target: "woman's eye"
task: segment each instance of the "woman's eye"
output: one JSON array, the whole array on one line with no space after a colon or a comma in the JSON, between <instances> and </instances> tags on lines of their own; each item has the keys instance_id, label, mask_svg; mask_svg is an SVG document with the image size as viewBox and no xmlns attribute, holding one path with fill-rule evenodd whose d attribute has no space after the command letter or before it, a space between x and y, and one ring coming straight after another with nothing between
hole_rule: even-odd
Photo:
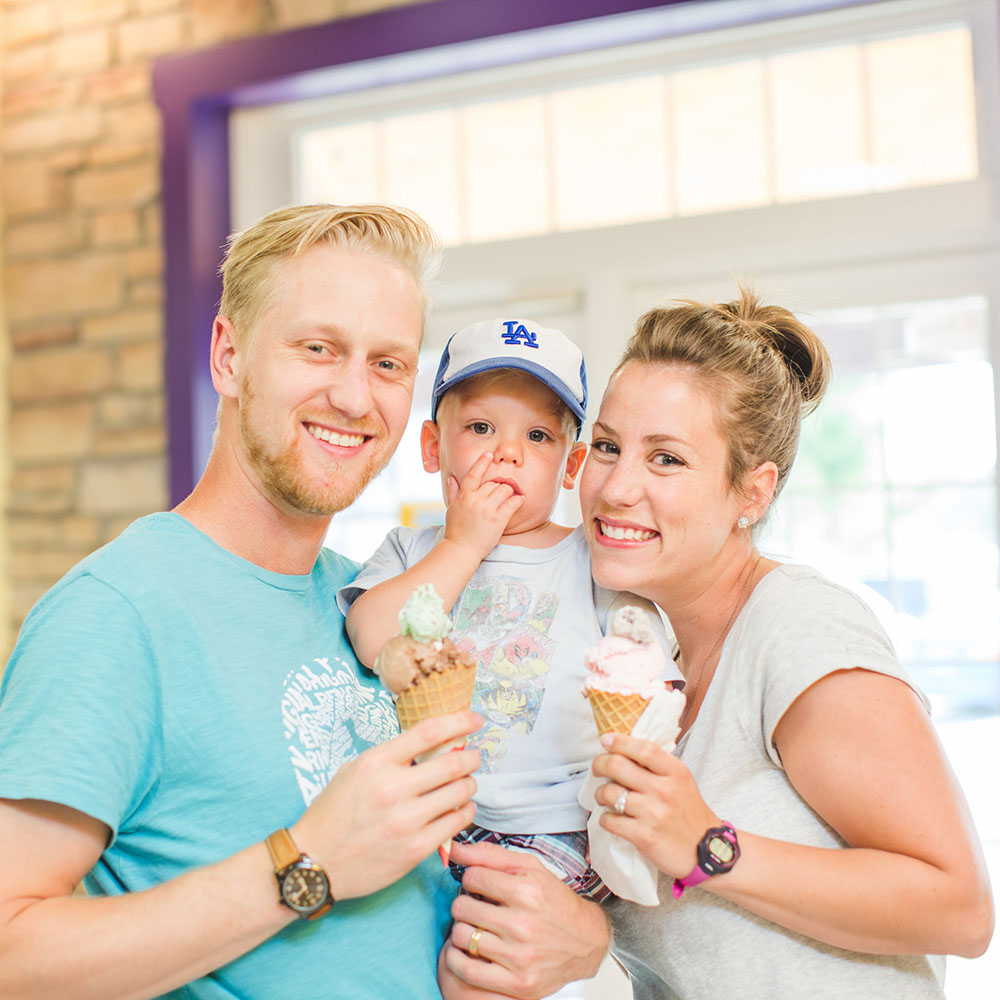
<instances>
[{"instance_id":1,"label":"woman's eye","mask_svg":"<svg viewBox=\"0 0 1000 1000\"><path fill-rule=\"evenodd\" d=\"M683 465L683 462L674 455L667 453L657 453L653 458L654 464L665 467Z\"/></svg>"},{"instance_id":2,"label":"woman's eye","mask_svg":"<svg viewBox=\"0 0 1000 1000\"><path fill-rule=\"evenodd\" d=\"M594 440L591 445L592 450L608 455L615 455L619 453L618 447L613 443L607 440Z\"/></svg>"}]
</instances>

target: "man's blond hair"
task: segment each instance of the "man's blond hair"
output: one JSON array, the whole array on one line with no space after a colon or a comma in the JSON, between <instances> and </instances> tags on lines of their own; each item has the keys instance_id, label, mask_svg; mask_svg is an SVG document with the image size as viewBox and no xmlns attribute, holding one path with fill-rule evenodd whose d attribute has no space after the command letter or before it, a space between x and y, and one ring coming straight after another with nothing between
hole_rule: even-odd
<instances>
[{"instance_id":1,"label":"man's blond hair","mask_svg":"<svg viewBox=\"0 0 1000 1000\"><path fill-rule=\"evenodd\" d=\"M439 236L418 214L407 209L375 204L348 205L314 204L287 207L271 212L249 228L230 237L220 272L224 281L219 311L233 324L239 345L245 345L271 295L278 265L320 243L362 252L407 269L415 279L426 312L429 285L441 263L441 248Z\"/></svg>"}]
</instances>

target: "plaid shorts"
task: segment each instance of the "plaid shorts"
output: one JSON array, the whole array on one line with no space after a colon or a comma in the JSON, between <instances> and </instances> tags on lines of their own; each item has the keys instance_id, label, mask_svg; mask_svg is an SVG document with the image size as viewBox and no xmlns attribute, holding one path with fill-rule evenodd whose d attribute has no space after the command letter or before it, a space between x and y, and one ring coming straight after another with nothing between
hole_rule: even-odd
<instances>
[{"instance_id":1,"label":"plaid shorts","mask_svg":"<svg viewBox=\"0 0 1000 1000\"><path fill-rule=\"evenodd\" d=\"M523 835L498 833L475 826L469 826L454 838L457 842L473 844L483 842L493 843L505 848L535 855L551 871L579 895L597 902L602 902L612 894L598 875L589 865L588 837L585 832L575 832ZM460 882L465 867L450 862L451 875Z\"/></svg>"}]
</instances>

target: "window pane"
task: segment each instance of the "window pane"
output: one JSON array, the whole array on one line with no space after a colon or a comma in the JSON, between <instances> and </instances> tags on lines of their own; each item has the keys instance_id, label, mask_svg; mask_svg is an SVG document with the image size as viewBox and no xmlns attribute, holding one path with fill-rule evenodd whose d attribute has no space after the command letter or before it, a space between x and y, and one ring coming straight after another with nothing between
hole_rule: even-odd
<instances>
[{"instance_id":1,"label":"window pane","mask_svg":"<svg viewBox=\"0 0 1000 1000\"><path fill-rule=\"evenodd\" d=\"M882 393L879 376L872 372L858 374L838 371L835 363L833 378L830 388L818 411L803 421L798 455L789 480L789 488L821 487L833 493L845 488L882 483L884 478L884 458L882 446Z\"/></svg>"},{"instance_id":2,"label":"window pane","mask_svg":"<svg viewBox=\"0 0 1000 1000\"><path fill-rule=\"evenodd\" d=\"M664 77L654 76L558 91L553 94L552 103L558 229L573 229L666 216L668 209L665 90Z\"/></svg>"},{"instance_id":3,"label":"window pane","mask_svg":"<svg viewBox=\"0 0 1000 1000\"><path fill-rule=\"evenodd\" d=\"M776 197L779 202L848 194L868 190L871 182L864 141L861 54L859 45L851 45L784 54L769 60L774 128Z\"/></svg>"},{"instance_id":4,"label":"window pane","mask_svg":"<svg viewBox=\"0 0 1000 1000\"><path fill-rule=\"evenodd\" d=\"M376 125L371 121L309 131L303 136L300 146L301 202L330 202L342 204L377 201L379 197L377 186L377 162Z\"/></svg>"},{"instance_id":5,"label":"window pane","mask_svg":"<svg viewBox=\"0 0 1000 1000\"><path fill-rule=\"evenodd\" d=\"M544 97L532 97L470 105L462 115L466 146L465 167L467 187L466 207L469 240L481 241L539 234L550 230L550 215L547 190Z\"/></svg>"},{"instance_id":6,"label":"window pane","mask_svg":"<svg viewBox=\"0 0 1000 1000\"><path fill-rule=\"evenodd\" d=\"M864 580L885 578L889 562L889 511L884 490L876 487L845 487L839 490L821 489L794 489L791 479L786 491L779 496L772 514L767 538L762 540L761 549L783 559L815 565L832 578L845 585L857 589ZM891 613L891 609L876 600L868 600L881 618Z\"/></svg>"},{"instance_id":7,"label":"window pane","mask_svg":"<svg viewBox=\"0 0 1000 1000\"><path fill-rule=\"evenodd\" d=\"M769 201L766 164L762 64L759 59L726 65L717 65L677 73L674 77L675 114L676 130L673 146L676 151L678 213L691 214L760 205Z\"/></svg>"},{"instance_id":8,"label":"window pane","mask_svg":"<svg viewBox=\"0 0 1000 1000\"><path fill-rule=\"evenodd\" d=\"M971 179L978 173L971 39L967 28L953 29L875 42L866 46L871 93L871 122L877 181L881 189Z\"/></svg>"},{"instance_id":9,"label":"window pane","mask_svg":"<svg viewBox=\"0 0 1000 1000\"><path fill-rule=\"evenodd\" d=\"M993 373L988 357L988 311L985 297L972 297L841 311L814 322L834 360L834 379L818 411L804 421L798 459L784 493L777 500L763 548L815 565L860 594L878 614L917 683L930 686L938 708L996 711L996 652L1000 644L1000 550L997 537L996 444Z\"/></svg>"},{"instance_id":10,"label":"window pane","mask_svg":"<svg viewBox=\"0 0 1000 1000\"><path fill-rule=\"evenodd\" d=\"M457 162L455 112L450 109L387 118L383 125L385 156L383 167L385 174L384 199L390 203L410 207L416 210L435 226L446 243L457 243L461 238L457 191Z\"/></svg>"},{"instance_id":11,"label":"window pane","mask_svg":"<svg viewBox=\"0 0 1000 1000\"><path fill-rule=\"evenodd\" d=\"M981 482L993 474L996 460L992 367L984 361L961 364L924 366L887 373L884 382L886 475L891 482L903 484Z\"/></svg>"},{"instance_id":12,"label":"window pane","mask_svg":"<svg viewBox=\"0 0 1000 1000\"><path fill-rule=\"evenodd\" d=\"M987 485L966 488L894 491L892 537L894 592L889 595L894 605L913 620L898 635L908 648L900 651L904 657L919 662L943 664L995 660L1000 642L1000 593L998 589L998 547L986 529L996 521L995 490Z\"/></svg>"}]
</instances>

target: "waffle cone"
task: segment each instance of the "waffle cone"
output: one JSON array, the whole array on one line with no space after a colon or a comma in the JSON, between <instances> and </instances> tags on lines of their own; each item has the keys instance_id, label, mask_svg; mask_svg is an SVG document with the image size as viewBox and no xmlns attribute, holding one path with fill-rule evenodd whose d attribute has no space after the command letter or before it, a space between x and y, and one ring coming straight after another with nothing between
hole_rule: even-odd
<instances>
[{"instance_id":1,"label":"waffle cone","mask_svg":"<svg viewBox=\"0 0 1000 1000\"><path fill-rule=\"evenodd\" d=\"M629 734L648 704L650 699L637 694L626 694L590 689L586 692L600 736L611 731Z\"/></svg>"},{"instance_id":2,"label":"waffle cone","mask_svg":"<svg viewBox=\"0 0 1000 1000\"><path fill-rule=\"evenodd\" d=\"M470 707L476 676L476 663L459 663L445 670L436 671L420 677L408 688L399 694L396 704L397 715L401 729L408 729L424 719L466 709Z\"/></svg>"}]
</instances>

